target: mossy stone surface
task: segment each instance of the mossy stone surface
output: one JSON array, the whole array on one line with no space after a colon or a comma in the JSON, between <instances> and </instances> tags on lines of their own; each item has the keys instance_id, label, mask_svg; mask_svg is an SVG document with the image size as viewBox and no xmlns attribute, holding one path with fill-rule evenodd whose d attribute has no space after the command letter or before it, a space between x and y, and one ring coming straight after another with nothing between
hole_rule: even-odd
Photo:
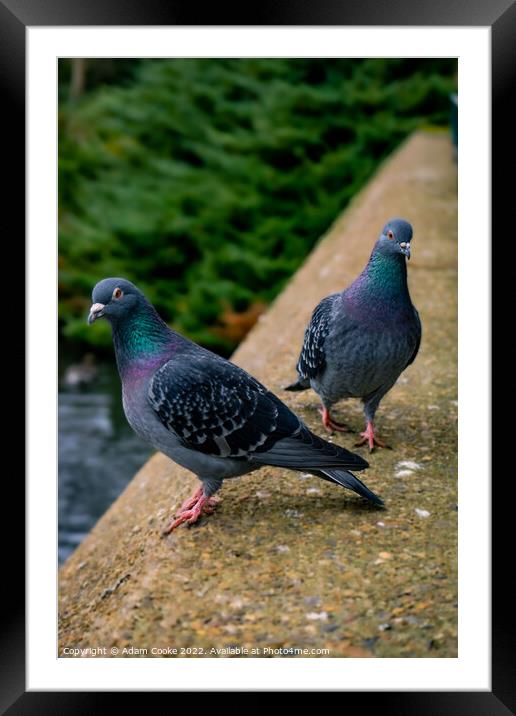
<instances>
[{"instance_id":1,"label":"mossy stone surface","mask_svg":"<svg viewBox=\"0 0 516 716\"><path fill-rule=\"evenodd\" d=\"M381 227L390 217L401 216L413 223L412 258L408 266L411 296L422 317L423 337L420 354L383 401L377 414L377 431L394 449L364 453L371 465L363 475L366 484L386 501L385 510L375 509L350 492L316 478L270 467L224 484L217 512L190 529L183 526L165 538L161 534L177 507L196 486L196 478L158 453L146 464L61 569L59 592L59 656L65 647L118 647L120 656L152 656L152 648L198 649L192 656L214 656L211 648L244 647L248 649L285 648L329 649L329 657L457 657L457 172L448 135L422 132L412 136L386 162L322 240L268 312L259 321L232 358L285 400L316 432L323 433L314 392L284 393L281 388L293 380L304 329L315 304L324 296L347 285L363 267ZM340 403L334 417L345 420L357 431L364 429L361 406L356 400ZM339 434L331 438L351 449L357 435ZM130 646L144 652L123 654Z\"/></svg>"}]
</instances>

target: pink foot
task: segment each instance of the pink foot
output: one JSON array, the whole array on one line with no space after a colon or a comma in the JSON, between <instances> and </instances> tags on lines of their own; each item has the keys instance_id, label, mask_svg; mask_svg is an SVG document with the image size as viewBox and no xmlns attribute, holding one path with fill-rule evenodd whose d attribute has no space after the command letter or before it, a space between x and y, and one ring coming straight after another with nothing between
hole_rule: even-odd
<instances>
[{"instance_id":1,"label":"pink foot","mask_svg":"<svg viewBox=\"0 0 516 716\"><path fill-rule=\"evenodd\" d=\"M393 449L384 442L384 441L375 436L373 422L367 422L366 429L365 431L360 433L362 439L355 443L354 447L358 447L368 443L369 447L369 451L372 452L375 446L382 448Z\"/></svg>"},{"instance_id":2,"label":"pink foot","mask_svg":"<svg viewBox=\"0 0 516 716\"><path fill-rule=\"evenodd\" d=\"M322 407L318 409L321 412L323 425L330 432L336 431L341 432L351 432L348 426L342 423L333 420L331 417L328 408Z\"/></svg>"},{"instance_id":3,"label":"pink foot","mask_svg":"<svg viewBox=\"0 0 516 716\"><path fill-rule=\"evenodd\" d=\"M164 534L168 534L184 522L191 525L197 522L202 514L208 515L213 513L216 505L218 504L218 500L213 497L205 497L202 486L196 491L192 497L185 501L178 512L176 512L176 517L164 531Z\"/></svg>"},{"instance_id":4,"label":"pink foot","mask_svg":"<svg viewBox=\"0 0 516 716\"><path fill-rule=\"evenodd\" d=\"M195 492L192 496L183 502L180 508L176 514L176 516L182 512L191 509L198 501L202 497L203 493L203 489L201 485Z\"/></svg>"}]
</instances>

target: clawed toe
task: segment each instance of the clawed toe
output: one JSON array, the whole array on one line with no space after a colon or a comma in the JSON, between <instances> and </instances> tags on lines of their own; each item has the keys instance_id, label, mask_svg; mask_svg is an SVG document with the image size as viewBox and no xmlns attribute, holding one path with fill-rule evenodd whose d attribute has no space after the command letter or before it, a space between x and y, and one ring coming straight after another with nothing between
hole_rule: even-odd
<instances>
[{"instance_id":1,"label":"clawed toe","mask_svg":"<svg viewBox=\"0 0 516 716\"><path fill-rule=\"evenodd\" d=\"M179 514L177 518L171 522L169 526L164 530L164 534L168 534L175 529L180 525L185 522L192 524L196 522L199 518L201 514L201 510L195 509L185 510Z\"/></svg>"},{"instance_id":2,"label":"clawed toe","mask_svg":"<svg viewBox=\"0 0 516 716\"><path fill-rule=\"evenodd\" d=\"M198 521L202 514L211 515L215 510L215 508L219 501L217 498L204 496L202 486L193 496L184 502L179 510L175 514L176 519L171 522L168 527L164 530L164 535L169 533L185 522L190 525L194 524Z\"/></svg>"},{"instance_id":3,"label":"clawed toe","mask_svg":"<svg viewBox=\"0 0 516 716\"><path fill-rule=\"evenodd\" d=\"M203 494L203 489L201 486L191 497L184 501L179 509L176 513L176 516L179 516L183 511L191 510L194 506L199 500Z\"/></svg>"},{"instance_id":4,"label":"clawed toe","mask_svg":"<svg viewBox=\"0 0 516 716\"><path fill-rule=\"evenodd\" d=\"M361 439L354 444L354 447L360 447L368 443L369 448L369 452L372 453L375 447L388 449L392 449L392 447L388 445L382 440L375 435L374 430L373 424L369 422L366 427L365 431L360 433Z\"/></svg>"}]
</instances>

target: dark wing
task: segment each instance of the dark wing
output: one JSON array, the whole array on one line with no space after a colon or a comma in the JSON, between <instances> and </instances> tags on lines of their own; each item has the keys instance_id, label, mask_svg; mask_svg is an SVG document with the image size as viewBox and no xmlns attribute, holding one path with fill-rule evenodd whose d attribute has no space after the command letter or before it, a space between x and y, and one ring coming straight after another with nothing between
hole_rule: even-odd
<instances>
[{"instance_id":1,"label":"dark wing","mask_svg":"<svg viewBox=\"0 0 516 716\"><path fill-rule=\"evenodd\" d=\"M314 469L332 467L362 470L369 465L363 458L314 435L287 406L257 381L237 366L206 351L197 350L172 359L157 371L150 382L148 396L151 404L163 424L177 435L185 446L213 456L246 459L262 464L289 467L293 469Z\"/></svg>"},{"instance_id":2,"label":"dark wing","mask_svg":"<svg viewBox=\"0 0 516 716\"><path fill-rule=\"evenodd\" d=\"M163 424L180 438L183 444L206 454L224 457L247 457L257 450L264 451L281 439L295 434L300 428L301 422L284 404L244 371L233 364L206 352L197 351L170 360L157 371L150 382L148 396L151 404Z\"/></svg>"},{"instance_id":3,"label":"dark wing","mask_svg":"<svg viewBox=\"0 0 516 716\"><path fill-rule=\"evenodd\" d=\"M414 361L418 353L420 346L421 341L422 329L420 320L418 312L415 307L413 307L416 320L417 331L416 338L416 344L413 352L405 367L406 369Z\"/></svg>"},{"instance_id":4,"label":"dark wing","mask_svg":"<svg viewBox=\"0 0 516 716\"><path fill-rule=\"evenodd\" d=\"M325 360L324 343L329 331L331 322L334 301L339 294L332 294L321 301L315 309L304 335L304 341L296 368L299 374L303 378L314 378L325 368Z\"/></svg>"}]
</instances>

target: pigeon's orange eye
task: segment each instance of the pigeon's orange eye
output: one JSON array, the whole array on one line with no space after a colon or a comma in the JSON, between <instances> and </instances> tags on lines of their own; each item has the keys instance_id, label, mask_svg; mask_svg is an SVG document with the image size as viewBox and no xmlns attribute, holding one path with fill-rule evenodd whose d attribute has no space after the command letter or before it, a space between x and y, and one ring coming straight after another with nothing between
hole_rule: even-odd
<instances>
[{"instance_id":1,"label":"pigeon's orange eye","mask_svg":"<svg viewBox=\"0 0 516 716\"><path fill-rule=\"evenodd\" d=\"M114 299L119 299L121 298L123 294L122 290L118 287L114 289L113 294L112 294Z\"/></svg>"},{"instance_id":2,"label":"pigeon's orange eye","mask_svg":"<svg viewBox=\"0 0 516 716\"><path fill-rule=\"evenodd\" d=\"M393 238L394 240L394 235L392 231L390 229L387 233L387 237L392 240Z\"/></svg>"}]
</instances>

